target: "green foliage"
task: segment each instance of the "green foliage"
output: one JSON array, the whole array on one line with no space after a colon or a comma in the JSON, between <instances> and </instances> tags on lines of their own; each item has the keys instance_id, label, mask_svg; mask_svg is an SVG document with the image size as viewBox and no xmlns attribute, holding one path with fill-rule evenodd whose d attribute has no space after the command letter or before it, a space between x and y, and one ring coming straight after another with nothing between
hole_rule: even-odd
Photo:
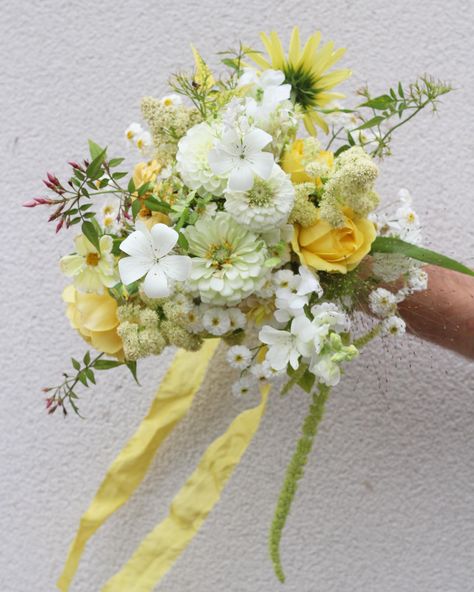
<instances>
[{"instance_id":1,"label":"green foliage","mask_svg":"<svg viewBox=\"0 0 474 592\"><path fill-rule=\"evenodd\" d=\"M287 469L285 480L279 496L270 532L269 545L270 554L276 574L280 582L285 582L285 577L281 563L280 550L280 544L283 532L299 482L304 473L304 468L307 462L320 423L322 419L326 402L330 392L330 387L320 384L317 392L313 393L309 411L303 423L302 434L297 444L296 450Z\"/></svg>"},{"instance_id":2,"label":"green foliage","mask_svg":"<svg viewBox=\"0 0 474 592\"><path fill-rule=\"evenodd\" d=\"M80 416L79 409L77 404L78 396L76 392L77 387L80 383L85 387L89 387L96 384L95 371L102 371L126 365L128 367L137 383L137 367L136 362L124 362L114 359L104 359L104 354L100 353L93 359L89 351L83 357L82 362L72 357L71 362L74 372L70 373L66 372L63 373L63 381L59 386L43 388L43 392L50 393L46 399L46 406L49 414L53 414L56 410L60 408L65 416L67 415L67 403L76 414Z\"/></svg>"},{"instance_id":3,"label":"green foliage","mask_svg":"<svg viewBox=\"0 0 474 592\"><path fill-rule=\"evenodd\" d=\"M371 253L395 253L403 255L419 261L459 272L467 275L474 276L474 271L457 261L428 249L417 246L394 237L384 237L378 236L372 244Z\"/></svg>"},{"instance_id":4,"label":"green foliage","mask_svg":"<svg viewBox=\"0 0 474 592\"><path fill-rule=\"evenodd\" d=\"M453 90L450 84L425 76L420 77L414 82L405 87L399 82L395 88L390 88L388 92L373 98L367 87L358 92L365 100L360 104L352 112L360 124L349 132L342 127L333 126L333 132L327 147L328 149L335 140L343 141L334 154L338 155L354 145L366 146L370 147L372 156L384 157L391 154L390 144L393 132L410 120L422 110L429 106L435 112L440 97ZM333 113L339 111L348 113L348 110L336 110L324 110ZM365 134L366 130L370 130L370 135Z\"/></svg>"}]
</instances>

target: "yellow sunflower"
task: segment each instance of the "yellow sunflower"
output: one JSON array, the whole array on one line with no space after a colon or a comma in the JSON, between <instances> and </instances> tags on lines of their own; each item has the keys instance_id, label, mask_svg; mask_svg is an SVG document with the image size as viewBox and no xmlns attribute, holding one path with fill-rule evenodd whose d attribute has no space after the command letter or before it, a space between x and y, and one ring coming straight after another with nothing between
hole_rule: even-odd
<instances>
[{"instance_id":1,"label":"yellow sunflower","mask_svg":"<svg viewBox=\"0 0 474 592\"><path fill-rule=\"evenodd\" d=\"M285 82L292 86L291 97L294 103L300 105L304 112L304 122L307 130L312 136L316 134L315 124L328 133L328 126L323 117L314 109L326 107L333 100L343 98L343 94L329 91L351 76L351 72L348 68L327 72L345 54L346 48L334 49L334 43L330 41L320 48L321 33L317 32L310 36L302 50L298 27L294 27L291 37L288 55L286 58L279 35L275 32L271 32L269 36L261 32L261 39L268 54L268 59L264 58L260 52L252 51L247 52L249 56L262 70L271 69L281 70L285 75Z\"/></svg>"}]
</instances>

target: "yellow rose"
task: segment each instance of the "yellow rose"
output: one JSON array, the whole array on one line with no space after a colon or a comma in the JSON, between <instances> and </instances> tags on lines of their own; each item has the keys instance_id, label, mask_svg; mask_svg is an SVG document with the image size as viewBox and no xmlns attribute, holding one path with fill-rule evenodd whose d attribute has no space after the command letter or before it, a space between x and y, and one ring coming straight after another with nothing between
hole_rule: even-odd
<instances>
[{"instance_id":1,"label":"yellow rose","mask_svg":"<svg viewBox=\"0 0 474 592\"><path fill-rule=\"evenodd\" d=\"M106 292L102 295L96 294L83 293L76 290L72 284L64 289L62 296L67 305L66 315L69 319L72 327L95 349L123 360L122 341L117 333L119 321L117 317L117 301Z\"/></svg>"},{"instance_id":2,"label":"yellow rose","mask_svg":"<svg viewBox=\"0 0 474 592\"><path fill-rule=\"evenodd\" d=\"M311 177L305 170L305 166L311 161L305 153L305 141L302 139L297 139L285 153L283 157L281 165L284 171L290 175L291 179L294 183L315 182L319 187L322 183L320 178ZM334 163L334 154L330 151L320 151L312 161L315 162L325 163L331 169Z\"/></svg>"},{"instance_id":3,"label":"yellow rose","mask_svg":"<svg viewBox=\"0 0 474 592\"><path fill-rule=\"evenodd\" d=\"M301 262L307 266L321 271L345 273L355 268L365 256L369 253L372 243L376 237L375 225L369 220L355 217L349 208L343 208L344 224L340 227L333 227L325 220L320 219L312 226L304 228L296 223L292 244L293 249L299 256Z\"/></svg>"},{"instance_id":4,"label":"yellow rose","mask_svg":"<svg viewBox=\"0 0 474 592\"><path fill-rule=\"evenodd\" d=\"M162 167L157 160L151 160L153 161L139 163L135 166L133 174L133 179L136 189L148 182L154 182ZM138 219L144 222L150 230L155 224L160 223L169 224L170 221L168 216L160 212L152 211L143 204L137 216ZM139 199L137 196L133 199Z\"/></svg>"}]
</instances>

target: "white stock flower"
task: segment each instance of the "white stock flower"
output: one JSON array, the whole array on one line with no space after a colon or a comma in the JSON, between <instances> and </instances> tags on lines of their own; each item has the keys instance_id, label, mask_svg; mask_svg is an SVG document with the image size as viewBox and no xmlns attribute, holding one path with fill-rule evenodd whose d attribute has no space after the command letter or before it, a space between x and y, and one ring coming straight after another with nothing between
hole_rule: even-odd
<instances>
[{"instance_id":1,"label":"white stock flower","mask_svg":"<svg viewBox=\"0 0 474 592\"><path fill-rule=\"evenodd\" d=\"M176 155L177 165L177 170L186 185L190 188L195 190L201 195L210 194L216 196L221 196L227 184L227 178L216 174L211 170L209 162L209 153L218 140L219 135L221 131L221 126L217 124L212 126L204 122L194 126L188 130L184 137L178 142L178 150Z\"/></svg>"},{"instance_id":2,"label":"white stock flower","mask_svg":"<svg viewBox=\"0 0 474 592\"><path fill-rule=\"evenodd\" d=\"M339 383L341 376L341 372L339 364L331 360L331 354L327 354L317 358L317 360L311 367L311 372L322 382L326 385L331 387L335 386Z\"/></svg>"},{"instance_id":3,"label":"white stock flower","mask_svg":"<svg viewBox=\"0 0 474 592\"><path fill-rule=\"evenodd\" d=\"M406 325L402 318L394 315L382 321L381 328L381 334L384 335L400 336L404 334L406 330Z\"/></svg>"},{"instance_id":4,"label":"white stock flower","mask_svg":"<svg viewBox=\"0 0 474 592\"><path fill-rule=\"evenodd\" d=\"M209 308L204 314L202 320L203 327L211 334L216 336L220 336L228 332L231 326L229 314L225 308Z\"/></svg>"},{"instance_id":5,"label":"white stock flower","mask_svg":"<svg viewBox=\"0 0 474 592\"><path fill-rule=\"evenodd\" d=\"M279 330L267 325L262 328L259 333L259 340L269 346L266 355L266 359L275 370L283 370L289 364L294 370L298 369L300 356L307 357L311 356L313 349L311 343L314 336L314 329L309 319L306 316L302 315L294 318L291 324L290 331Z\"/></svg>"},{"instance_id":6,"label":"white stock flower","mask_svg":"<svg viewBox=\"0 0 474 592\"><path fill-rule=\"evenodd\" d=\"M350 322L348 317L344 312L340 310L336 304L328 302L322 302L324 303L314 305L311 309L314 323L320 325L325 324L338 333L348 331L350 326Z\"/></svg>"},{"instance_id":7,"label":"white stock flower","mask_svg":"<svg viewBox=\"0 0 474 592\"><path fill-rule=\"evenodd\" d=\"M290 270L284 270L277 272L274 276L277 285L275 293L276 297L275 304L277 308L274 315L278 321L283 323L288 321L291 317L303 314L303 307L308 304L311 293L316 293L318 297L322 297L323 291L319 282L319 278L305 266L300 266L299 270L299 274L295 275Z\"/></svg>"},{"instance_id":8,"label":"white stock flower","mask_svg":"<svg viewBox=\"0 0 474 592\"><path fill-rule=\"evenodd\" d=\"M258 177L254 177L252 186L246 191L234 191L228 190L225 194L225 209L242 225L254 231L263 232L268 231L280 226L286 222L293 206L294 200L294 188L290 179L278 165L274 164L270 176L265 180Z\"/></svg>"},{"instance_id":9,"label":"white stock flower","mask_svg":"<svg viewBox=\"0 0 474 592\"><path fill-rule=\"evenodd\" d=\"M369 309L376 315L383 318L393 314L396 309L397 300L394 294L383 288L378 288L369 293Z\"/></svg>"},{"instance_id":10,"label":"white stock flower","mask_svg":"<svg viewBox=\"0 0 474 592\"><path fill-rule=\"evenodd\" d=\"M194 226L187 226L185 234L189 244L189 252L192 256L192 268L189 280L187 283L189 290L200 296L204 303L232 305L240 302L258 288L265 272L264 264L267 252L264 243L254 234L241 227L230 215L224 212L220 212L213 218L204 217L198 220Z\"/></svg>"},{"instance_id":11,"label":"white stock flower","mask_svg":"<svg viewBox=\"0 0 474 592\"><path fill-rule=\"evenodd\" d=\"M60 261L60 266L63 273L68 277L72 277L75 286L78 290L90 293L94 293L103 294L104 287L111 288L119 282L119 278L115 264L115 259L112 253L113 241L111 236L107 235L103 235L99 240L99 252L85 236L81 234L75 238L74 243L75 243L76 253L62 257Z\"/></svg>"},{"instance_id":12,"label":"white stock flower","mask_svg":"<svg viewBox=\"0 0 474 592\"><path fill-rule=\"evenodd\" d=\"M129 256L119 260L119 270L122 281L126 286L145 276L143 287L145 294L151 298L160 298L169 296L171 292L168 279L184 282L187 278L191 268L191 261L189 257L169 254L177 243L178 233L170 227L160 223L156 224L149 231L144 222L136 221L136 229L120 244L120 249Z\"/></svg>"},{"instance_id":13,"label":"white stock flower","mask_svg":"<svg viewBox=\"0 0 474 592\"><path fill-rule=\"evenodd\" d=\"M291 89L291 84L285 84L285 77L283 71L269 69L260 74L255 70L251 68L245 68L243 73L239 80L239 87L250 85L251 87L249 93L255 99L258 104L263 106L268 109L274 109L280 102L290 99Z\"/></svg>"},{"instance_id":14,"label":"white stock flower","mask_svg":"<svg viewBox=\"0 0 474 592\"><path fill-rule=\"evenodd\" d=\"M272 140L271 136L262 129L247 127L242 120L240 127L228 128L214 147L209 151L208 160L211 169L216 175L226 177L228 181L228 190L233 191L246 191L252 188L255 175L265 180L269 178L273 170L274 159L271 153L262 151Z\"/></svg>"},{"instance_id":15,"label":"white stock flower","mask_svg":"<svg viewBox=\"0 0 474 592\"><path fill-rule=\"evenodd\" d=\"M240 345L230 347L227 353L227 361L233 368L237 369L242 370L246 369L250 365L252 357L251 351L247 347Z\"/></svg>"}]
</instances>

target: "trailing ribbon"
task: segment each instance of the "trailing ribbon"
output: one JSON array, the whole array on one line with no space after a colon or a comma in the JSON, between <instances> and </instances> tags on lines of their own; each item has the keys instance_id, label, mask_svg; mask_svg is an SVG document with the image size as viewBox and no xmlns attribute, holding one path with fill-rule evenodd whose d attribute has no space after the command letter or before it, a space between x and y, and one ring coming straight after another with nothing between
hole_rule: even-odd
<instances>
[{"instance_id":1,"label":"trailing ribbon","mask_svg":"<svg viewBox=\"0 0 474 592\"><path fill-rule=\"evenodd\" d=\"M266 385L261 388L261 401L259 405L243 412L233 421L225 433L212 443L202 457L196 469L173 500L168 516L147 535L122 570L110 579L102 589L102 592L151 592L164 575L168 572L180 555L191 541L218 500L227 481L247 448L259 426L265 408L270 386Z\"/></svg>"},{"instance_id":2,"label":"trailing ribbon","mask_svg":"<svg viewBox=\"0 0 474 592\"><path fill-rule=\"evenodd\" d=\"M78 566L87 541L107 519L129 499L145 477L147 471L161 444L187 412L203 380L209 363L215 352L220 339L206 340L200 350L196 352L178 351L156 394L148 414L142 422L135 433L113 462L89 507L81 519L78 531L69 551L65 566L57 584L60 591L67 592ZM122 587L121 592L127 590Z\"/></svg>"}]
</instances>

